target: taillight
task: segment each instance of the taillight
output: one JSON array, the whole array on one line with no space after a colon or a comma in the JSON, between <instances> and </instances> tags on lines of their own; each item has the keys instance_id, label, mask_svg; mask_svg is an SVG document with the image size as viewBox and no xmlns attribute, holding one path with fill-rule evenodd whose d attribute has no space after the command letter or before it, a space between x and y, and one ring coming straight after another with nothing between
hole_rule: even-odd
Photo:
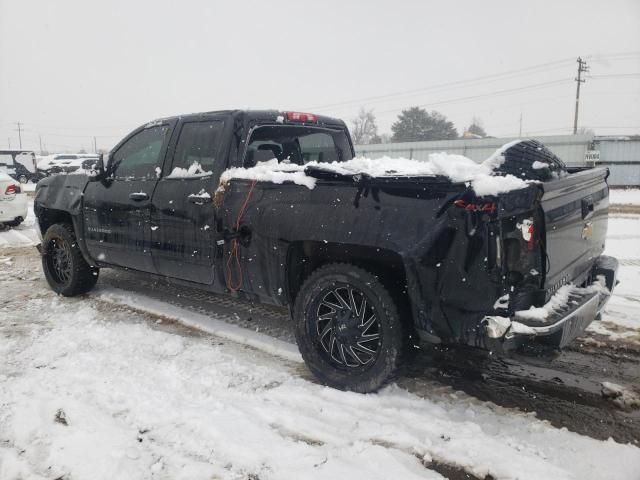
<instances>
[{"instance_id":1,"label":"taillight","mask_svg":"<svg viewBox=\"0 0 640 480\"><path fill-rule=\"evenodd\" d=\"M287 121L293 122L308 123L317 123L317 116L309 113L293 112L286 112L286 117Z\"/></svg>"},{"instance_id":2,"label":"taillight","mask_svg":"<svg viewBox=\"0 0 640 480\"><path fill-rule=\"evenodd\" d=\"M535 247L535 230L534 225L533 218L523 219L522 223L517 223L516 227L520 230L523 238L526 242L528 251L534 251Z\"/></svg>"},{"instance_id":3,"label":"taillight","mask_svg":"<svg viewBox=\"0 0 640 480\"><path fill-rule=\"evenodd\" d=\"M20 187L14 184L8 185L5 191L5 195L13 195L17 194L21 192Z\"/></svg>"}]
</instances>

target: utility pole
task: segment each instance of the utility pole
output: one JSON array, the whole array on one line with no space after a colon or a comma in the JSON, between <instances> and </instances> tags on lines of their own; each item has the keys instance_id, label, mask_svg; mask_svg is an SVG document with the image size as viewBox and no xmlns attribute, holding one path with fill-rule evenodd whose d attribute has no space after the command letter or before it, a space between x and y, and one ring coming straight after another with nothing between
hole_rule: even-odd
<instances>
[{"instance_id":1,"label":"utility pole","mask_svg":"<svg viewBox=\"0 0 640 480\"><path fill-rule=\"evenodd\" d=\"M94 147L94 153L98 154L97 153L97 145L96 138L94 135L93 139Z\"/></svg>"},{"instance_id":2,"label":"utility pole","mask_svg":"<svg viewBox=\"0 0 640 480\"><path fill-rule=\"evenodd\" d=\"M16 122L17 126L17 130L19 135L19 147L22 151L21 133L22 128L22 124L20 122Z\"/></svg>"},{"instance_id":3,"label":"utility pole","mask_svg":"<svg viewBox=\"0 0 640 480\"><path fill-rule=\"evenodd\" d=\"M523 136L522 135L522 119L523 121L522 111L520 115L519 126L519 137Z\"/></svg>"},{"instance_id":4,"label":"utility pole","mask_svg":"<svg viewBox=\"0 0 640 480\"><path fill-rule=\"evenodd\" d=\"M577 134L578 116L579 109L580 89L580 85L585 82L581 75L583 72L585 73L589 71L589 67L587 66L586 61L583 61L579 56L577 60L578 66L578 76L574 79L577 83L576 98L575 111L574 122L573 135Z\"/></svg>"},{"instance_id":5,"label":"utility pole","mask_svg":"<svg viewBox=\"0 0 640 480\"><path fill-rule=\"evenodd\" d=\"M42 138L40 134L39 135L39 139L40 151L40 155L43 155Z\"/></svg>"},{"instance_id":6,"label":"utility pole","mask_svg":"<svg viewBox=\"0 0 640 480\"><path fill-rule=\"evenodd\" d=\"M11 148L11 139L9 136L8 141L8 147L10 151Z\"/></svg>"}]
</instances>

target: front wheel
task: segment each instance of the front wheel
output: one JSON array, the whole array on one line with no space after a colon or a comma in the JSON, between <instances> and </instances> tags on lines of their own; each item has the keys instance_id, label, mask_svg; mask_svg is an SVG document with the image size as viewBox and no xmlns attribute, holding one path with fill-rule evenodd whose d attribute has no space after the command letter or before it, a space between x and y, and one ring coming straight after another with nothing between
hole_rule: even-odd
<instances>
[{"instance_id":1,"label":"front wheel","mask_svg":"<svg viewBox=\"0 0 640 480\"><path fill-rule=\"evenodd\" d=\"M42 263L45 276L51 288L58 294L65 296L75 296L90 291L97 282L99 270L89 265L83 257L76 240L74 231L72 226L68 224L55 224L47 229L43 241Z\"/></svg>"},{"instance_id":2,"label":"front wheel","mask_svg":"<svg viewBox=\"0 0 640 480\"><path fill-rule=\"evenodd\" d=\"M376 391L390 379L400 363L405 343L403 326L396 306L387 290L374 275L363 269L347 264L329 264L318 269L305 281L296 299L294 310L295 332L299 349L309 369L322 383L335 388L363 393Z\"/></svg>"}]
</instances>

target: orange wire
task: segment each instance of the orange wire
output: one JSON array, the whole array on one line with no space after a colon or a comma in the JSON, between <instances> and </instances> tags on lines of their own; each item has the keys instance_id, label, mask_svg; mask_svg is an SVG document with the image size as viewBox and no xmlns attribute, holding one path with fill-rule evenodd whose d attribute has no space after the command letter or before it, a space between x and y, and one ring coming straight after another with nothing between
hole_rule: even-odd
<instances>
[{"instance_id":1,"label":"orange wire","mask_svg":"<svg viewBox=\"0 0 640 480\"><path fill-rule=\"evenodd\" d=\"M239 254L239 243L237 238L233 238L231 242L229 257L226 264L227 272L227 286L232 292L236 292L242 288L243 284L243 274ZM247 210L248 204L251 198L256 185L257 181L253 180L244 202L238 214L236 221L236 234L238 234L240 229L240 224ZM237 273L238 281L234 282L232 266L232 261L235 261L235 268Z\"/></svg>"}]
</instances>

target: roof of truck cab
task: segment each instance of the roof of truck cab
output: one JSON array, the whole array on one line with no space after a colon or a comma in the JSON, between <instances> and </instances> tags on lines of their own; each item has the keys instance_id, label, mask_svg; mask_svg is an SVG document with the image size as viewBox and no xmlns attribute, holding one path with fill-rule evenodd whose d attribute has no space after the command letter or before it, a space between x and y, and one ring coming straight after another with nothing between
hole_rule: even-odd
<instances>
[{"instance_id":1,"label":"roof of truck cab","mask_svg":"<svg viewBox=\"0 0 640 480\"><path fill-rule=\"evenodd\" d=\"M238 117L243 117L249 121L272 123L289 123L284 121L287 111L298 111L294 110L281 111L279 110L219 110L217 111L211 111L178 115L156 119L146 124L149 126L159 122L163 122L177 120L185 121L203 119L209 116L216 115L226 115ZM337 126L342 127L346 127L345 122L340 119L316 114L309 112L317 118L317 125Z\"/></svg>"}]
</instances>

